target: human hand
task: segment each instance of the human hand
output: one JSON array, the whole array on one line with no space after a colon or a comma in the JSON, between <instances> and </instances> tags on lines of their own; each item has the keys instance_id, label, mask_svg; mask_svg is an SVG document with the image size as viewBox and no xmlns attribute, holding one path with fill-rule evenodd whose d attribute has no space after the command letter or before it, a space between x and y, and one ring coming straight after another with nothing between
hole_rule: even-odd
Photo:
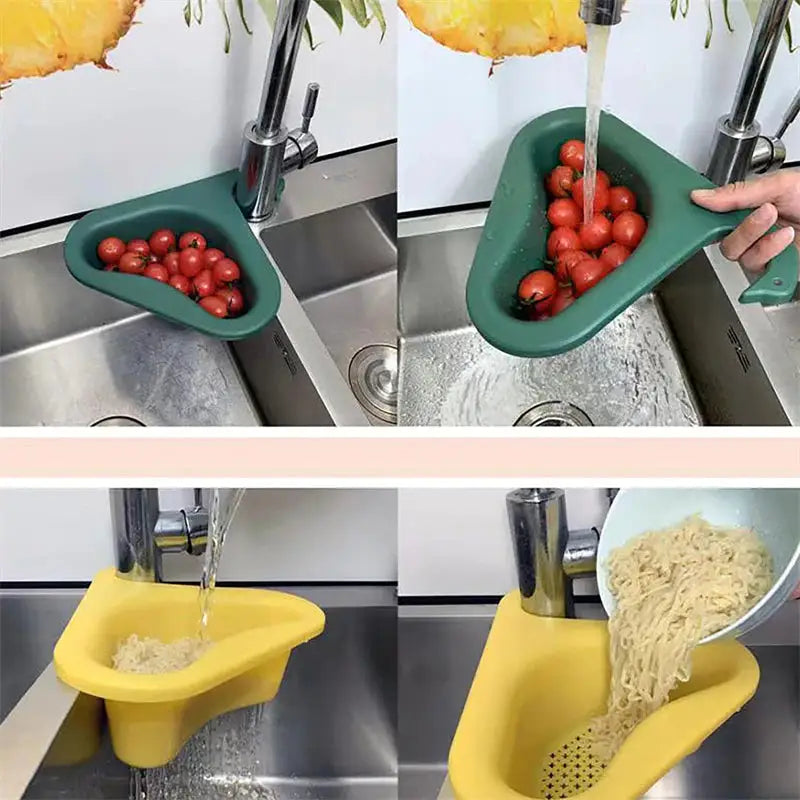
<instances>
[{"instance_id":1,"label":"human hand","mask_svg":"<svg viewBox=\"0 0 800 800\"><path fill-rule=\"evenodd\" d=\"M800 583L798 583L798 584L793 591L791 595L792 599L800 599Z\"/></svg>"},{"instance_id":2,"label":"human hand","mask_svg":"<svg viewBox=\"0 0 800 800\"><path fill-rule=\"evenodd\" d=\"M738 261L743 268L750 271L763 271L767 263L794 242L800 252L800 170L781 170L747 182L740 182L708 190L696 190L691 193L691 200L703 208L716 212L744 209L757 209L721 242L721 251L724 257L732 261ZM769 229L776 224L781 227L776 231L768 234Z\"/></svg>"}]
</instances>

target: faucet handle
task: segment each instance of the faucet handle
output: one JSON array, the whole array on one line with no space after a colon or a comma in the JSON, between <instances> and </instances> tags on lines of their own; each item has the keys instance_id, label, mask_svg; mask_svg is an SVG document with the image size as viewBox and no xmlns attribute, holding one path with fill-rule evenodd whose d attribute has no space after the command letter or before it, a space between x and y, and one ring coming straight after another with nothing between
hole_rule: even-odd
<instances>
[{"instance_id":1,"label":"faucet handle","mask_svg":"<svg viewBox=\"0 0 800 800\"><path fill-rule=\"evenodd\" d=\"M788 128L796 118L800 112L800 89L798 91L790 104L786 112L776 135L777 140L778 139L782 138Z\"/></svg>"},{"instance_id":2,"label":"faucet handle","mask_svg":"<svg viewBox=\"0 0 800 800\"><path fill-rule=\"evenodd\" d=\"M309 130L311 120L314 114L319 94L320 88L318 83L313 82L307 85L302 113L302 118L301 131L306 134Z\"/></svg>"}]
</instances>

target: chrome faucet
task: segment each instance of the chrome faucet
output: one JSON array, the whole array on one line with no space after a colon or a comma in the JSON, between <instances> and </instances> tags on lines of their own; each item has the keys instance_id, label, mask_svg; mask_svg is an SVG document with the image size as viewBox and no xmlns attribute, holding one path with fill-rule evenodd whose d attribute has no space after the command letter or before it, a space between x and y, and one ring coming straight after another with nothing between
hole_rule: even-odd
<instances>
[{"instance_id":1,"label":"chrome faucet","mask_svg":"<svg viewBox=\"0 0 800 800\"><path fill-rule=\"evenodd\" d=\"M263 221L273 214L279 202L282 176L293 170L302 168L316 159L318 152L317 140L309 130L319 93L319 84L311 83L307 88L300 127L289 132L283 123L285 110L298 52L302 39L311 0L280 0L268 57L266 74L257 118L246 125L236 190L236 200L246 218L251 222Z\"/></svg>"},{"instance_id":2,"label":"chrome faucet","mask_svg":"<svg viewBox=\"0 0 800 800\"><path fill-rule=\"evenodd\" d=\"M708 179L719 185L742 180L752 173L764 173L780 168L786 157L786 150L781 138L800 110L800 91L796 94L787 111L776 136L764 136L755 118L772 65L786 26L793 0L762 0L735 96L731 112L719 118L712 143L710 160L706 175Z\"/></svg>"},{"instance_id":3,"label":"chrome faucet","mask_svg":"<svg viewBox=\"0 0 800 800\"><path fill-rule=\"evenodd\" d=\"M579 11L580 18L587 24L603 25L608 26L618 24L621 20L621 16L623 0L581 0Z\"/></svg>"},{"instance_id":4,"label":"chrome faucet","mask_svg":"<svg viewBox=\"0 0 800 800\"><path fill-rule=\"evenodd\" d=\"M565 618L575 616L571 580L595 574L599 535L596 528L569 531L567 520L565 494L562 489L546 488L516 489L507 495L506 502L513 543L522 607L524 611L540 616ZM618 491L608 488L605 494L610 505Z\"/></svg>"},{"instance_id":5,"label":"chrome faucet","mask_svg":"<svg viewBox=\"0 0 800 800\"><path fill-rule=\"evenodd\" d=\"M208 533L208 511L203 507L201 490L195 489L194 508L175 511L160 512L158 489L111 489L110 493L117 574L121 578L139 581L162 582L161 557L163 553L185 552L194 555L201 555L205 550Z\"/></svg>"}]
</instances>

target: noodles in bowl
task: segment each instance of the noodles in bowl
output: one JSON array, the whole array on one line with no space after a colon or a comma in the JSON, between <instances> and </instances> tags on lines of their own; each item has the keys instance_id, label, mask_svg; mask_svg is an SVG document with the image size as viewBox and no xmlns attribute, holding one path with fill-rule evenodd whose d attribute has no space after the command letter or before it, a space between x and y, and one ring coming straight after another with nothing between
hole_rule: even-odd
<instances>
[{"instance_id":1,"label":"noodles in bowl","mask_svg":"<svg viewBox=\"0 0 800 800\"><path fill-rule=\"evenodd\" d=\"M616 603L609 619L611 682L607 713L592 722L593 752L598 759L607 763L636 725L667 702L670 692L690 677L692 651L709 635L721 630L745 615L773 586L773 568L771 556L755 532L747 528L713 526L697 514L668 529L644 533L610 552L606 565L608 584Z\"/></svg>"}]
</instances>

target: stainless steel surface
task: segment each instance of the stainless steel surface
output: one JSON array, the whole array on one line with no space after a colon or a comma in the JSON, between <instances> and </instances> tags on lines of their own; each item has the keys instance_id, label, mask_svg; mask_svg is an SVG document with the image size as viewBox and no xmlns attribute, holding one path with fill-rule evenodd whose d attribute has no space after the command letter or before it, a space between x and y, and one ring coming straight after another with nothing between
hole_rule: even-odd
<instances>
[{"instance_id":1,"label":"stainless steel surface","mask_svg":"<svg viewBox=\"0 0 800 800\"><path fill-rule=\"evenodd\" d=\"M570 531L562 562L562 567L565 575L569 578L590 576L596 572L599 532L594 528Z\"/></svg>"},{"instance_id":2,"label":"stainless steel surface","mask_svg":"<svg viewBox=\"0 0 800 800\"><path fill-rule=\"evenodd\" d=\"M655 295L645 296L584 345L555 358L525 359L504 354L487 343L470 323L465 300L466 281L485 218L485 212L469 212L402 221L400 230L399 297L400 356L399 383L399 425L429 425L512 426L527 411L541 403L568 403L580 409L598 426L698 425L702 422L695 398Z\"/></svg>"},{"instance_id":3,"label":"stainless steel surface","mask_svg":"<svg viewBox=\"0 0 800 800\"><path fill-rule=\"evenodd\" d=\"M621 16L623 0L581 0L579 14L582 20L587 23L607 26L618 24L621 20Z\"/></svg>"},{"instance_id":4,"label":"stainless steel surface","mask_svg":"<svg viewBox=\"0 0 800 800\"><path fill-rule=\"evenodd\" d=\"M583 410L572 404L559 401L546 401L535 405L526 411L515 421L514 426L531 427L588 427L593 425L591 419Z\"/></svg>"},{"instance_id":5,"label":"stainless steel surface","mask_svg":"<svg viewBox=\"0 0 800 800\"><path fill-rule=\"evenodd\" d=\"M756 142L751 158L750 168L753 173L762 174L776 171L781 168L786 159L787 152L784 143L777 137L763 136L759 136Z\"/></svg>"},{"instance_id":6,"label":"stainless steel surface","mask_svg":"<svg viewBox=\"0 0 800 800\"><path fill-rule=\"evenodd\" d=\"M169 766L145 773L149 800L218 800L222 798L278 800L392 800L397 797L397 619L394 591L388 587L285 588L315 601L325 610L327 618L325 634L293 652L280 692L270 704L229 713L204 727ZM6 706L10 687L27 688L50 657L61 627L78 603L82 592L73 590L0 590L0 614L17 622L14 626L1 626L0 698ZM129 799L129 771L114 758L106 740L101 751L88 763L71 767L41 767L25 796L30 800Z\"/></svg>"},{"instance_id":7,"label":"stainless steel surface","mask_svg":"<svg viewBox=\"0 0 800 800\"><path fill-rule=\"evenodd\" d=\"M208 532L208 512L200 506L186 510L161 512L159 508L159 495L157 489L113 488L109 490L113 534L118 576L129 580L146 581L163 581L162 554L185 552L195 556L205 552Z\"/></svg>"},{"instance_id":8,"label":"stainless steel surface","mask_svg":"<svg viewBox=\"0 0 800 800\"><path fill-rule=\"evenodd\" d=\"M710 160L706 175L714 183L723 184L744 179L752 167L753 156L761 130L755 118L777 49L781 41L793 0L762 0L734 99L731 112L718 120L712 144Z\"/></svg>"},{"instance_id":9,"label":"stainless steel surface","mask_svg":"<svg viewBox=\"0 0 800 800\"><path fill-rule=\"evenodd\" d=\"M761 673L760 687L752 700L645 795L646 800L797 800L800 794L800 602L793 602L782 609L780 630L774 628L767 637L761 635L764 625L744 639L759 662ZM399 796L404 800L435 800L445 777L448 750L490 627L494 606L400 607L399 636L399 746L400 768ZM598 618L603 612L595 605L579 604L579 616Z\"/></svg>"},{"instance_id":10,"label":"stainless steel surface","mask_svg":"<svg viewBox=\"0 0 800 800\"><path fill-rule=\"evenodd\" d=\"M780 139L785 134L789 127L794 121L800 111L800 88L798 90L788 107L776 133L776 138Z\"/></svg>"},{"instance_id":11,"label":"stainless steel surface","mask_svg":"<svg viewBox=\"0 0 800 800\"><path fill-rule=\"evenodd\" d=\"M313 115L319 90L318 83L308 86L301 127L289 133L283 123L285 108L311 0L280 0L273 29L258 117L246 126L236 190L237 201L247 220L256 221L267 219L275 212L279 198L279 186L282 176L313 161L317 154L317 142L309 132L310 119Z\"/></svg>"},{"instance_id":12,"label":"stainless steel surface","mask_svg":"<svg viewBox=\"0 0 800 800\"><path fill-rule=\"evenodd\" d=\"M379 345L367 345L357 352L351 360L348 372L351 387L358 401L367 412L384 422L396 424L397 416L397 346L381 344Z\"/></svg>"}]
</instances>

